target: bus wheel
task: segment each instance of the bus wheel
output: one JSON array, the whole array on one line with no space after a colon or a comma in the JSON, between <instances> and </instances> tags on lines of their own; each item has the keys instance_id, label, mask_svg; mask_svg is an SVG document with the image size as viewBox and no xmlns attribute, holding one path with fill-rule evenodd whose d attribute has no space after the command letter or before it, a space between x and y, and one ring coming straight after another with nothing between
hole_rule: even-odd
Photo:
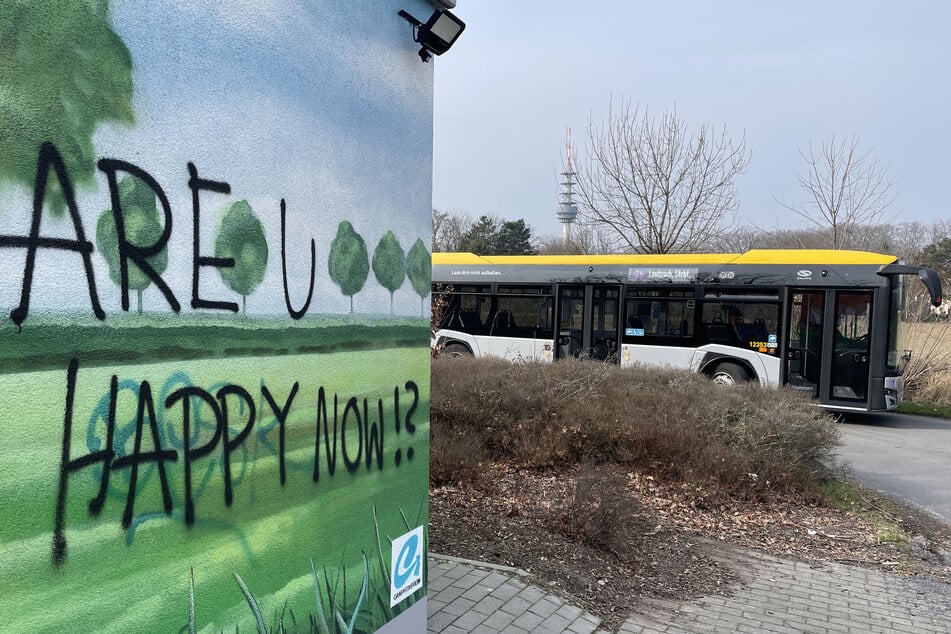
<instances>
[{"instance_id":1,"label":"bus wheel","mask_svg":"<svg viewBox=\"0 0 951 634\"><path fill-rule=\"evenodd\" d=\"M733 385L749 381L749 376L746 370L741 366L734 363L720 363L712 373L711 378L714 382L723 385Z\"/></svg>"},{"instance_id":2,"label":"bus wheel","mask_svg":"<svg viewBox=\"0 0 951 634\"><path fill-rule=\"evenodd\" d=\"M444 355L455 358L469 357L473 356L470 350L464 345L457 343L451 343L446 345L442 352Z\"/></svg>"}]
</instances>

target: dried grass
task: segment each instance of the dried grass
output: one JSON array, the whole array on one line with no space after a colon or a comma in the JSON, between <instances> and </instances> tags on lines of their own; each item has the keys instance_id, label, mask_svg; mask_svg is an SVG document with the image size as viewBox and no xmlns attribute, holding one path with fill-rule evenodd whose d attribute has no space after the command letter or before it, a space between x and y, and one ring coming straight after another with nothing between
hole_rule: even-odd
<instances>
[{"instance_id":1,"label":"dried grass","mask_svg":"<svg viewBox=\"0 0 951 634\"><path fill-rule=\"evenodd\" d=\"M912 351L912 356L904 375L907 397L921 404L951 405L951 320L942 320L913 323L906 326L901 343L901 347Z\"/></svg>"}]
</instances>

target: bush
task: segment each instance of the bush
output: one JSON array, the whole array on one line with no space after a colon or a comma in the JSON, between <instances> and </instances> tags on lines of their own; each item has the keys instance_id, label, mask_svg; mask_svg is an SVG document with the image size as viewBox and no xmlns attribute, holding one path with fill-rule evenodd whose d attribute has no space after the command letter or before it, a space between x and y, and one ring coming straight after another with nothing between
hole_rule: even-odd
<instances>
[{"instance_id":1,"label":"bush","mask_svg":"<svg viewBox=\"0 0 951 634\"><path fill-rule=\"evenodd\" d=\"M459 429L452 431L441 427L438 434L435 427L431 425L430 450L430 482L436 486L456 484L467 484L478 485L482 483L490 460L480 436L466 433Z\"/></svg>"},{"instance_id":2,"label":"bush","mask_svg":"<svg viewBox=\"0 0 951 634\"><path fill-rule=\"evenodd\" d=\"M764 388L754 384L724 388L699 375L677 370L638 367L626 368L591 361L563 360L553 364L507 362L492 358L474 359L437 358L433 360L431 414L434 470L444 471L443 440L467 438L482 450L486 459L511 461L519 466L535 468L575 466L586 459L649 471L657 477L678 481L702 483L716 492L741 496L761 497L774 490L817 493L821 474L819 460L831 457L840 437L832 419L805 397L793 391Z\"/></svg>"},{"instance_id":3,"label":"bush","mask_svg":"<svg viewBox=\"0 0 951 634\"><path fill-rule=\"evenodd\" d=\"M568 538L612 553L627 560L636 542L636 534L643 531L640 500L629 490L626 475L616 466L599 464L587 459L582 465L574 484L574 491L562 516L563 532Z\"/></svg>"}]
</instances>

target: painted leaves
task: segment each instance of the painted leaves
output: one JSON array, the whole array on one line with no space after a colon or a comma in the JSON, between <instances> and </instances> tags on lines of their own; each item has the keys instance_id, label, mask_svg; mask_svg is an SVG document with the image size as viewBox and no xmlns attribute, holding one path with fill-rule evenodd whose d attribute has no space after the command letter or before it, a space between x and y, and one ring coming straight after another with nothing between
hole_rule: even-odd
<instances>
[{"instance_id":1,"label":"painted leaves","mask_svg":"<svg viewBox=\"0 0 951 634\"><path fill-rule=\"evenodd\" d=\"M268 260L268 247L262 223L255 215L247 200L241 200L231 205L223 216L215 242L215 258L233 258L234 267L223 267L218 269L225 284L232 290L242 296L242 312L246 312L246 299L263 280Z\"/></svg>"},{"instance_id":2,"label":"painted leaves","mask_svg":"<svg viewBox=\"0 0 951 634\"><path fill-rule=\"evenodd\" d=\"M342 294L350 298L350 312L353 313L353 296L363 288L369 273L369 264L367 248L363 239L353 228L349 221L343 221L339 224L337 234L331 245L328 263L329 273L332 281L340 287Z\"/></svg>"},{"instance_id":3,"label":"painted leaves","mask_svg":"<svg viewBox=\"0 0 951 634\"><path fill-rule=\"evenodd\" d=\"M149 248L158 243L164 230L160 222L154 191L139 178L128 176L118 182L118 189L121 212L118 220L122 222L125 238L128 243L139 248ZM116 285L122 287L122 277L117 220L113 210L109 209L100 214L97 224L96 242L108 265L110 278ZM126 265L127 287L137 292L137 312L142 313L142 293L152 283L152 279L141 269L127 260ZM160 275L166 270L168 263L168 251L163 249L145 259L156 274Z\"/></svg>"}]
</instances>

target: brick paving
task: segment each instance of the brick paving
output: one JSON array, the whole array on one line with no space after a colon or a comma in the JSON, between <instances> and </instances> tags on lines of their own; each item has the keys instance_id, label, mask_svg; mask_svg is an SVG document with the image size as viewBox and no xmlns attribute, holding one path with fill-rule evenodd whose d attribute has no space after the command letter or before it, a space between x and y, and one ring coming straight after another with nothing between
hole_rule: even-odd
<instances>
[{"instance_id":1,"label":"brick paving","mask_svg":"<svg viewBox=\"0 0 951 634\"><path fill-rule=\"evenodd\" d=\"M515 634L537 633L542 634L588 634L599 631L600 620L569 601L534 584L531 576L521 570L467 561L445 556L430 554L428 574L428 632L435 634L449 634L505 632Z\"/></svg>"},{"instance_id":2,"label":"brick paving","mask_svg":"<svg viewBox=\"0 0 951 634\"><path fill-rule=\"evenodd\" d=\"M835 563L810 563L780 558L756 551L718 542L706 542L706 553L731 566L741 577L742 583L734 589L732 597L709 597L683 602L643 602L619 630L619 634L723 632L828 633L951 633L951 585L928 578L905 578L884 572Z\"/></svg>"},{"instance_id":3,"label":"brick paving","mask_svg":"<svg viewBox=\"0 0 951 634\"><path fill-rule=\"evenodd\" d=\"M879 571L834 563L809 563L782 558L720 542L704 542L705 553L733 568L742 579L730 597L714 596L679 602L643 600L619 630L618 634L656 633L691 634L712 632L839 633L951 633L951 585L928 578L905 578ZM431 554L429 563L428 632L435 634L462 634L468 632L498 632L551 634L565 632L576 634L600 632L600 620L569 600L534 584L531 576L520 570L494 566Z\"/></svg>"}]
</instances>

